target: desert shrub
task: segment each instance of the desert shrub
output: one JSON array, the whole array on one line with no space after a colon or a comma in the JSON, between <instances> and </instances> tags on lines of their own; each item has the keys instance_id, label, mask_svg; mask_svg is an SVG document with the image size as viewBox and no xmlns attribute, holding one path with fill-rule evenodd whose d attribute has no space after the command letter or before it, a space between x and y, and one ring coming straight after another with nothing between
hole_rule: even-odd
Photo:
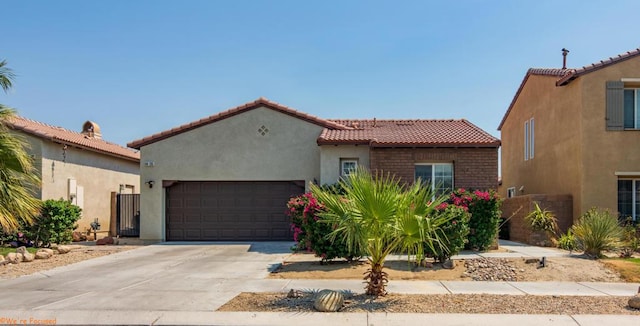
<instances>
[{"instance_id":1,"label":"desert shrub","mask_svg":"<svg viewBox=\"0 0 640 326\"><path fill-rule=\"evenodd\" d=\"M578 247L576 238L571 230L567 230L569 231L565 234L561 235L558 241L558 247L565 250L572 251L576 250Z\"/></svg>"},{"instance_id":2,"label":"desert shrub","mask_svg":"<svg viewBox=\"0 0 640 326\"><path fill-rule=\"evenodd\" d=\"M557 231L558 230L557 219L553 212L541 208L536 201L534 210L530 212L526 217L525 215L525 220L533 231L542 231L546 233L551 236L556 237Z\"/></svg>"},{"instance_id":3,"label":"desert shrub","mask_svg":"<svg viewBox=\"0 0 640 326\"><path fill-rule=\"evenodd\" d=\"M622 246L620 254L620 257L624 258L628 258L632 256L640 247L640 239L638 236L638 228L631 219L627 219L623 225Z\"/></svg>"},{"instance_id":4,"label":"desert shrub","mask_svg":"<svg viewBox=\"0 0 640 326\"><path fill-rule=\"evenodd\" d=\"M480 191L478 190L471 192L464 189L458 189L451 194L450 203L457 206L466 207L470 213L468 242L467 241L466 248L483 251L489 248L495 239L498 231L501 215L500 209L501 201L494 191Z\"/></svg>"},{"instance_id":5,"label":"desert shrub","mask_svg":"<svg viewBox=\"0 0 640 326\"><path fill-rule=\"evenodd\" d=\"M288 209L287 213L291 218L291 226L297 250L305 250L313 252L315 255L325 261L337 258L343 258L350 260L361 255L357 253L351 253L344 242L339 239L332 241L327 237L333 230L333 225L321 221L320 213L325 209L310 192L303 195L291 198L287 204ZM331 191L338 190L337 186L331 186Z\"/></svg>"},{"instance_id":6,"label":"desert shrub","mask_svg":"<svg viewBox=\"0 0 640 326\"><path fill-rule=\"evenodd\" d=\"M22 221L16 233L4 233L0 230L0 241L3 245L10 244L18 246L23 246L48 247L54 243L59 244L70 243L72 240L72 232L77 227L76 222L80 219L81 209L77 206L72 204L68 201L62 199L58 200L48 200L43 202L40 213L34 220L31 226Z\"/></svg>"},{"instance_id":7,"label":"desert shrub","mask_svg":"<svg viewBox=\"0 0 640 326\"><path fill-rule=\"evenodd\" d=\"M41 247L47 247L54 243L59 244L71 243L72 239L72 232L77 227L76 223L81 217L81 208L72 204L68 201L61 199L59 200L47 200L43 202L40 216L35 219L35 223L31 226L27 227L24 232L31 241L33 241L34 246Z\"/></svg>"},{"instance_id":8,"label":"desert shrub","mask_svg":"<svg viewBox=\"0 0 640 326\"><path fill-rule=\"evenodd\" d=\"M438 261L442 262L459 253L464 247L467 241L467 237L469 233L469 224L470 215L465 208L444 203L438 207L438 214L446 216L447 222L440 228L443 234L442 241L437 243L432 250L427 246L426 256L435 258Z\"/></svg>"},{"instance_id":9,"label":"desert shrub","mask_svg":"<svg viewBox=\"0 0 640 326\"><path fill-rule=\"evenodd\" d=\"M600 210L592 208L581 216L577 224L572 227L572 231L576 238L579 249L583 250L588 255L598 258L602 256L602 251L617 248L620 244L621 238L623 235L623 229L618 223L618 219L610 214L607 210Z\"/></svg>"}]
</instances>

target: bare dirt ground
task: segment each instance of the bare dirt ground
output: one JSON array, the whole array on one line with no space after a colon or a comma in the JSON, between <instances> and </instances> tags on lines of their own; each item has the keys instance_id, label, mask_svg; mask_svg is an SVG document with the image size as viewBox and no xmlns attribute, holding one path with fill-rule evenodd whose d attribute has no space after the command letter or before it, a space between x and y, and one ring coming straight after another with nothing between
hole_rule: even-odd
<instances>
[{"instance_id":1,"label":"bare dirt ground","mask_svg":"<svg viewBox=\"0 0 640 326\"><path fill-rule=\"evenodd\" d=\"M74 263L115 253L137 248L140 246L128 245L111 245L101 246L79 245L69 245L72 249L68 254L57 254L48 259L38 259L31 262L24 262L17 264L7 264L0 267L0 279L9 279L31 274Z\"/></svg>"},{"instance_id":2,"label":"bare dirt ground","mask_svg":"<svg viewBox=\"0 0 640 326\"><path fill-rule=\"evenodd\" d=\"M524 258L499 259L506 262L515 275L514 281L561 281L586 282L590 281L599 282L623 282L619 274L607 267L601 261L584 258L580 256L572 257L556 257L548 258L544 268L538 268L538 263L526 263ZM269 276L273 278L294 279L361 279L368 266L365 260L355 262L337 261L321 264L312 254L294 254L284 261L280 267ZM390 280L472 280L472 274L467 272L467 268L462 260L456 260L454 270L443 269L440 264L433 264L432 268L418 267L403 260L394 260L384 263Z\"/></svg>"},{"instance_id":3,"label":"bare dirt ground","mask_svg":"<svg viewBox=\"0 0 640 326\"><path fill-rule=\"evenodd\" d=\"M470 294L418 295L390 294L385 297L375 298L361 294L347 294L343 312L365 312L369 311L407 313L461 313L526 314L625 314L640 315L640 311L627 306L628 297L596 296L555 296ZM600 261L576 256L570 257L547 258L545 267L539 268L537 263L526 263L524 258L499 259L491 258L478 262L455 261L455 266L453 270L443 269L439 263L428 268L411 265L404 261L389 261L386 265L391 284L394 280L455 280L472 281L477 278L477 267L487 265L496 268L486 270L480 279L485 280L504 272L514 281L567 281L624 282L620 275ZM301 256L297 254L288 258L281 266L270 275L271 278L300 279L361 279L367 267L366 261L354 262L334 262L327 264L321 264L311 255ZM300 298L289 298L286 293L242 293L217 310L221 311L263 311L308 312L313 311L314 292L303 292ZM472 267L476 267L476 271L472 271Z\"/></svg>"}]
</instances>

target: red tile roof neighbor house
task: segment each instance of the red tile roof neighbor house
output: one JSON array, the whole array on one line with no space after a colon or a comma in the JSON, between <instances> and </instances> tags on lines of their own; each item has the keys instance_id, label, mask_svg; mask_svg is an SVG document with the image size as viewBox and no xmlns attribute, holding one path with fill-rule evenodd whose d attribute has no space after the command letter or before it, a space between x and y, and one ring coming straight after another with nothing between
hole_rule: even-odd
<instances>
[{"instance_id":1,"label":"red tile roof neighbor house","mask_svg":"<svg viewBox=\"0 0 640 326\"><path fill-rule=\"evenodd\" d=\"M365 144L374 147L497 147L501 144L498 139L485 132L465 119L453 120L374 120L331 120L337 123L353 128L351 129L336 130L325 128L318 139L318 145L347 144Z\"/></svg>"},{"instance_id":2,"label":"red tile roof neighbor house","mask_svg":"<svg viewBox=\"0 0 640 326\"><path fill-rule=\"evenodd\" d=\"M21 117L15 117L6 122L7 126L12 129L17 130L42 138L55 142L71 145L79 148L112 156L118 157L137 162L141 159L139 152L130 149L113 143L108 142L102 139L97 135L93 135L71 131L61 127L57 127Z\"/></svg>"},{"instance_id":3,"label":"red tile roof neighbor house","mask_svg":"<svg viewBox=\"0 0 640 326\"><path fill-rule=\"evenodd\" d=\"M295 110L264 98L259 99L196 121L131 142L127 146L137 149L175 135L261 107L265 107L297 118L321 126L325 128L317 140L318 145L345 144L364 144L374 147L499 147L501 141L464 119L457 120L327 120Z\"/></svg>"},{"instance_id":4,"label":"red tile roof neighbor house","mask_svg":"<svg viewBox=\"0 0 640 326\"><path fill-rule=\"evenodd\" d=\"M628 60L640 55L640 48L638 48L618 55L580 68L530 68L523 79L497 129L501 130L504 123L507 118L527 81L531 75L552 76L559 77L556 81L556 86L566 86L572 81L581 76L623 61Z\"/></svg>"}]
</instances>

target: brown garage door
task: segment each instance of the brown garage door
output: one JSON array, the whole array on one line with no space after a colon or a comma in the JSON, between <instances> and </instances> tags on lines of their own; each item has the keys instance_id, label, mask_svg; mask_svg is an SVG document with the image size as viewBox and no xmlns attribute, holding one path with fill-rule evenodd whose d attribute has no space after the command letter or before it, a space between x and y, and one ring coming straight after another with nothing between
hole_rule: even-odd
<instances>
[{"instance_id":1,"label":"brown garage door","mask_svg":"<svg viewBox=\"0 0 640 326\"><path fill-rule=\"evenodd\" d=\"M304 192L304 181L276 182L215 182L211 181L193 182L176 182L166 189L166 237L168 241L245 241L268 240L292 240L289 218L285 213L287 200L293 195L298 195Z\"/></svg>"}]
</instances>

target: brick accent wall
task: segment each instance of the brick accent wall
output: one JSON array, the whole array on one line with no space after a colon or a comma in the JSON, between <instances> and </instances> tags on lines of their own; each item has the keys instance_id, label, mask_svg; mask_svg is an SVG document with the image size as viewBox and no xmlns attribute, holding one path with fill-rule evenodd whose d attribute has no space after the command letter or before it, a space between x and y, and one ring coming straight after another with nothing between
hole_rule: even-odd
<instances>
[{"instance_id":1,"label":"brick accent wall","mask_svg":"<svg viewBox=\"0 0 640 326\"><path fill-rule=\"evenodd\" d=\"M498 183L498 148L376 148L370 149L370 167L372 171L380 170L394 174L405 182L414 182L415 163L453 163L454 171L454 188L481 189L497 189Z\"/></svg>"},{"instance_id":2,"label":"brick accent wall","mask_svg":"<svg viewBox=\"0 0 640 326\"><path fill-rule=\"evenodd\" d=\"M503 201L501 209L503 218L509 218L509 234L510 240L525 243L536 245L540 245L545 242L549 242L545 235L532 232L523 218L535 209L534 202L538 202L541 208L551 211L555 214L558 221L559 231L561 234L566 232L571 226L573 221L573 207L571 195L553 195L533 194L531 195L517 196L512 198L508 198Z\"/></svg>"}]
</instances>

